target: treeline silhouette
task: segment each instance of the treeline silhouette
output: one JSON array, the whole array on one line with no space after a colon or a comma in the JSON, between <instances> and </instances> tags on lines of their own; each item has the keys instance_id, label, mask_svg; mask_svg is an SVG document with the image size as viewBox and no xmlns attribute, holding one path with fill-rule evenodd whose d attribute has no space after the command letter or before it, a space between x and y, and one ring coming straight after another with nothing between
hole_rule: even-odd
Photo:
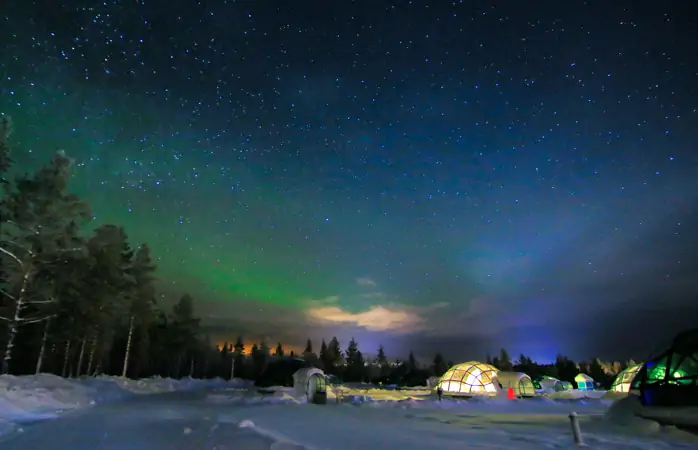
<instances>
[{"instance_id":1,"label":"treeline silhouette","mask_svg":"<svg viewBox=\"0 0 698 450\"><path fill-rule=\"evenodd\" d=\"M407 386L424 386L430 377L441 376L455 363L445 359L441 353L436 353L429 362L419 361L411 351L406 359L399 358L389 359L383 347L379 346L375 357L370 358L364 357L355 339L351 339L346 348L342 349L339 340L334 336L328 343L324 338L317 353L311 339L307 340L303 353L285 352L282 344L278 343L272 350L267 343L252 344L249 352L245 352L246 344L243 337L238 337L234 344L225 343L219 347L220 364L224 368L221 376L229 376L234 373L234 377L258 380L269 363L278 359L291 357L300 358L345 382L361 382ZM575 362L564 355L558 355L554 363L541 364L522 354L514 361L505 349L501 349L498 355L494 357L487 356L481 361L492 365L503 371L523 372L533 377L549 376L575 384L574 379L580 372L586 373L602 386L609 387L616 375L626 368L635 365L634 361L603 363L597 357L588 362Z\"/></svg>"}]
</instances>

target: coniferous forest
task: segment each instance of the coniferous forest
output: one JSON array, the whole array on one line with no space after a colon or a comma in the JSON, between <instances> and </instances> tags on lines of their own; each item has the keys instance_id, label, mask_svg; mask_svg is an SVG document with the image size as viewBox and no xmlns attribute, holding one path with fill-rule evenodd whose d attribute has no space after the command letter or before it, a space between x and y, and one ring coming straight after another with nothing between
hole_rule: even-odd
<instances>
[{"instance_id":1,"label":"coniferous forest","mask_svg":"<svg viewBox=\"0 0 698 450\"><path fill-rule=\"evenodd\" d=\"M424 385L428 377L442 374L453 364L438 353L429 363L419 363L411 352L406 360L389 360L382 347L371 351L377 355L370 359L364 356L353 339L343 349L336 337L322 342L317 350L309 338L302 355L286 354L281 342L272 349L268 343L253 344L249 349L241 336L234 344L215 345L205 333L196 314L194 299L186 293L168 310L156 302L156 259L147 244L130 242L127 231L117 224L91 225L90 206L70 192L71 160L62 152L57 153L34 173L15 176L9 141L13 126L8 118L0 119L0 374L30 374L43 372L68 377L105 374L137 378L155 376L209 378L213 377L258 379L270 361L288 357L300 357L342 380L349 382L377 382L408 385ZM515 363L503 348L499 355L486 361L503 370L516 370L535 376L549 375L570 382L581 369L603 384L610 384L613 375L634 362L603 364L597 359L578 364L560 355L554 364L541 365L522 354Z\"/></svg>"}]
</instances>

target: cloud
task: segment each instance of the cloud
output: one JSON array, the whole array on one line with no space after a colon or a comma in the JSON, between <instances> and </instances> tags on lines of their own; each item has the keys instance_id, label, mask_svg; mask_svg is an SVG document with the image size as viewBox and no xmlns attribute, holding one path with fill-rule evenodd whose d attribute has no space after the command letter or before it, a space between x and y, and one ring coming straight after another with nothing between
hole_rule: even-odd
<instances>
[{"instance_id":1,"label":"cloud","mask_svg":"<svg viewBox=\"0 0 698 450\"><path fill-rule=\"evenodd\" d=\"M425 307L416 307L397 305L377 305L360 312L351 312L337 305L316 307L308 309L306 313L308 319L317 324L353 325L372 331L399 333L414 333L428 330L430 326L427 319L429 312L445 307L445 302Z\"/></svg>"},{"instance_id":2,"label":"cloud","mask_svg":"<svg viewBox=\"0 0 698 450\"><path fill-rule=\"evenodd\" d=\"M368 277L360 277L356 279L356 281L359 286L370 287L374 287L376 286L376 282L372 279Z\"/></svg>"}]
</instances>

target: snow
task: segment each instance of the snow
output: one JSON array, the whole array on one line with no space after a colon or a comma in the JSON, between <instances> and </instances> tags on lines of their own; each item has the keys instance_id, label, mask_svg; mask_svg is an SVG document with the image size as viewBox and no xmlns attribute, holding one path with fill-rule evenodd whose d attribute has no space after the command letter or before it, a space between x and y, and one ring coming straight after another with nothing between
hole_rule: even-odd
<instances>
[{"instance_id":1,"label":"snow","mask_svg":"<svg viewBox=\"0 0 698 450\"><path fill-rule=\"evenodd\" d=\"M156 378L133 380L105 376L75 379L65 379L48 373L30 376L20 376L4 375L0 376L0 435L14 430L22 424L53 418L65 412L111 401L122 400L133 395L151 394L230 386L230 382L219 380L197 380L188 378L179 380ZM237 380L238 385L243 386L250 383Z\"/></svg>"},{"instance_id":2,"label":"snow","mask_svg":"<svg viewBox=\"0 0 698 450\"><path fill-rule=\"evenodd\" d=\"M578 414L584 441L589 448L623 450L698 448L698 436L635 416L642 407L634 396L602 391L566 391L528 399L510 400L503 398L445 399L439 403L430 389L386 389L364 385L336 386L342 401L338 402L333 388L328 391L328 405L307 404L306 396L294 396L293 388L269 388L264 395L242 382L155 379L132 381L115 378L92 378L69 380L47 375L28 377L0 377L0 422L7 425L6 430L24 431L6 434L0 445L4 450L35 448L70 448L76 450L100 448L199 449L223 450L236 448L255 449L337 450L361 448L400 449L533 449L574 448L568 415L573 411Z\"/></svg>"}]
</instances>

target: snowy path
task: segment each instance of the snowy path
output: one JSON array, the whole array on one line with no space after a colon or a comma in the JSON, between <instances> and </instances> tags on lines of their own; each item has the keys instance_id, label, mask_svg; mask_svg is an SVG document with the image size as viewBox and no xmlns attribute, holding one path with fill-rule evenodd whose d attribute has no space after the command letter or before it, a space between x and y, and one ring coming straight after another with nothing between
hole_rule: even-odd
<instances>
[{"instance_id":1,"label":"snowy path","mask_svg":"<svg viewBox=\"0 0 698 450\"><path fill-rule=\"evenodd\" d=\"M525 413L502 413L488 409L468 412L469 407L444 408L437 405L413 407L362 405L315 405L273 404L257 401L250 404L238 394L206 391L143 396L79 411L54 420L26 426L24 431L0 440L2 450L40 450L60 449L83 450L130 450L137 449L160 450L278 450L303 448L298 446L274 444L274 440L237 425L241 420L250 420L260 427L320 450L371 449L392 450L425 449L518 449L573 448L564 410L531 411L529 406ZM697 441L686 441L684 436L658 435L640 436L636 433L623 432L590 417L585 417L584 424L590 449L638 449L698 448Z\"/></svg>"}]
</instances>

